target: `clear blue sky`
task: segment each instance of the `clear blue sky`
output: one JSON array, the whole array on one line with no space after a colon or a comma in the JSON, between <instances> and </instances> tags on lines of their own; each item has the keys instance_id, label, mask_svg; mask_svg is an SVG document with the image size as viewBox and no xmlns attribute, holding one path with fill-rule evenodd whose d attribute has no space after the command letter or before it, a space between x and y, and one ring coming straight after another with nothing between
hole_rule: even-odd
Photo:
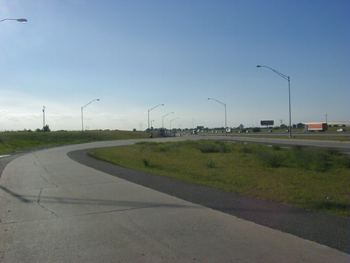
<instances>
[{"instance_id":1,"label":"clear blue sky","mask_svg":"<svg viewBox=\"0 0 350 263\"><path fill-rule=\"evenodd\" d=\"M288 125L288 82L267 68L255 68L258 64L268 66L291 77L292 123L316 121L325 121L328 114L328 121L349 121L349 51L350 0L232 0L228 1L184 0L34 0L0 0L0 20L6 18L28 18L28 24L22 24L15 21L0 22L0 130L17 130L42 128L43 118L42 110L45 105L45 120L52 130L81 130L81 107L94 99L99 98L84 109L84 128L95 129L116 129L127 130L147 128L147 111L160 103L165 103L149 112L154 127L162 126L162 116L174 111L164 118L164 126L180 127L189 128L193 126L218 127L224 126L224 107L209 97L227 104L227 123L229 127L260 125L260 120L274 120L278 126L281 120Z\"/></svg>"}]
</instances>

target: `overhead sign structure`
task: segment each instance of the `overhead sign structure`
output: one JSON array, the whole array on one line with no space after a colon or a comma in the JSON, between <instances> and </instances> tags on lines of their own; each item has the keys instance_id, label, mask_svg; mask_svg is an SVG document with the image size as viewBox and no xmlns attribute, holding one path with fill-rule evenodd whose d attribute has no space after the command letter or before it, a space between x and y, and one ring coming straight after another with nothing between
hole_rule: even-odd
<instances>
[{"instance_id":1,"label":"overhead sign structure","mask_svg":"<svg viewBox=\"0 0 350 263\"><path fill-rule=\"evenodd\" d=\"M274 121L272 120L261 120L261 126L273 126L274 125Z\"/></svg>"}]
</instances>

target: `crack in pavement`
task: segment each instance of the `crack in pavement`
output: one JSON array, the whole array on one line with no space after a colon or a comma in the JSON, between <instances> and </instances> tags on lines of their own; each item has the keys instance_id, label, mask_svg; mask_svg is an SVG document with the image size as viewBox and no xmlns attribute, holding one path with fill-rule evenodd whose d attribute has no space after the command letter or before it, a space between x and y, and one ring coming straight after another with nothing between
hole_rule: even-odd
<instances>
[{"instance_id":1,"label":"crack in pavement","mask_svg":"<svg viewBox=\"0 0 350 263\"><path fill-rule=\"evenodd\" d=\"M47 167L42 164L41 163L38 158L36 154L34 152L33 154L35 157L37 161L37 163L34 162L34 165L39 165L44 169L47 174L50 174L49 169L48 171ZM58 185L49 181L41 174L38 175L47 183L56 186L54 187L59 187Z\"/></svg>"},{"instance_id":2,"label":"crack in pavement","mask_svg":"<svg viewBox=\"0 0 350 263\"><path fill-rule=\"evenodd\" d=\"M183 202L179 202L181 203L167 204L150 205L139 207L120 208L116 209L108 210L92 212L77 214L73 215L71 214L67 215L63 215L59 217L53 212L47 209L43 206L40 204L38 205L45 210L51 212L49 213L55 214L56 218L41 218L24 220L7 222L2 222L0 225L8 225L26 222L31 222L42 221L60 219L88 216L93 215L103 214L114 213L125 212L129 211L145 209L162 207L166 206L167 207L172 207L176 208L180 207L185 208L189 206L184 205L180 204Z\"/></svg>"},{"instance_id":3,"label":"crack in pavement","mask_svg":"<svg viewBox=\"0 0 350 263\"><path fill-rule=\"evenodd\" d=\"M42 206L41 201L42 193L44 188L41 188L38 196L37 203L40 207L54 215L55 215L56 218L59 218L57 214L54 212L48 209L43 205Z\"/></svg>"},{"instance_id":4,"label":"crack in pavement","mask_svg":"<svg viewBox=\"0 0 350 263\"><path fill-rule=\"evenodd\" d=\"M54 183L50 182L40 174L38 175L47 183L55 186L56 187L60 187ZM47 172L46 168L45 169Z\"/></svg>"}]
</instances>

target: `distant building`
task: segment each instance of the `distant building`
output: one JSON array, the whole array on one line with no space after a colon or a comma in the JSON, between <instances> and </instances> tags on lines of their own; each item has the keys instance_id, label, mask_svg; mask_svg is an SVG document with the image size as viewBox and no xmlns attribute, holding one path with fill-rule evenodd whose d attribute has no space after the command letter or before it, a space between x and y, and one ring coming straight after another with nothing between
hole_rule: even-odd
<instances>
[{"instance_id":1,"label":"distant building","mask_svg":"<svg viewBox=\"0 0 350 263\"><path fill-rule=\"evenodd\" d=\"M326 122L328 123L324 122L304 122L301 124L305 125L316 124L325 123L329 126L327 127L344 127L344 126L346 127L350 127L350 122L348 121L340 121L338 122Z\"/></svg>"},{"instance_id":2,"label":"distant building","mask_svg":"<svg viewBox=\"0 0 350 263\"><path fill-rule=\"evenodd\" d=\"M328 126L334 127L332 126L339 127L337 126L342 127L340 126L350 127L350 121L342 121L338 122L327 122Z\"/></svg>"},{"instance_id":3,"label":"distant building","mask_svg":"<svg viewBox=\"0 0 350 263\"><path fill-rule=\"evenodd\" d=\"M305 124L303 123L299 123L295 125L292 126L295 126L296 129L304 129L305 128Z\"/></svg>"}]
</instances>

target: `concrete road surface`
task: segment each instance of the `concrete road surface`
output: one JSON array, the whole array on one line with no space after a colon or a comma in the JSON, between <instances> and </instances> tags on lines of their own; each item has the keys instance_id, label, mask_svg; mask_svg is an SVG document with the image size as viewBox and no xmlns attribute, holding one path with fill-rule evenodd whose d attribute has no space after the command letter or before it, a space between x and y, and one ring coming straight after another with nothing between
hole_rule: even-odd
<instances>
[{"instance_id":1,"label":"concrete road surface","mask_svg":"<svg viewBox=\"0 0 350 263\"><path fill-rule=\"evenodd\" d=\"M4 170L0 179L0 214L1 262L338 262L349 262L349 254L276 230L243 220L231 215L185 201L180 199L136 184L77 163L68 157L67 153L75 150L131 144L138 140L101 142L61 147L28 153L20 156L9 163ZM183 140L188 138L183 137L168 140Z\"/></svg>"}]
</instances>

